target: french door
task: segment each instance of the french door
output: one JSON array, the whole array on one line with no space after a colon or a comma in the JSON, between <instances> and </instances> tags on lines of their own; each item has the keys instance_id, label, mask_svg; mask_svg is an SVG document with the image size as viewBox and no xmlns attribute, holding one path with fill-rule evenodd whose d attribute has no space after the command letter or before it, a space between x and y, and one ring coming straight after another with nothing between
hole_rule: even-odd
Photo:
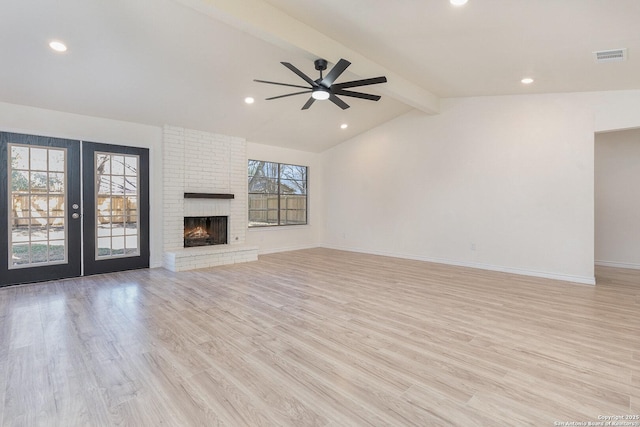
<instances>
[{"instance_id":1,"label":"french door","mask_svg":"<svg viewBox=\"0 0 640 427\"><path fill-rule=\"evenodd\" d=\"M83 201L84 205L83 226L84 235L83 242L83 263L85 275L103 273L149 267L149 165L147 149L83 142Z\"/></svg>"},{"instance_id":2,"label":"french door","mask_svg":"<svg viewBox=\"0 0 640 427\"><path fill-rule=\"evenodd\" d=\"M145 267L149 267L149 211L148 150L142 149L39 136L0 132L0 286L56 279Z\"/></svg>"}]
</instances>

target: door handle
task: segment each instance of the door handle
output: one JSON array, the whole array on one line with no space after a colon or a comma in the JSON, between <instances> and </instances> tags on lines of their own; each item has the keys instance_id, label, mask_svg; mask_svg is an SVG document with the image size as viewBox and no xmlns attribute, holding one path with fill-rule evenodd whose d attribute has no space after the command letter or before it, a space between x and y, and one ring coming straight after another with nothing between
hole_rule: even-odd
<instances>
[{"instance_id":1,"label":"door handle","mask_svg":"<svg viewBox=\"0 0 640 427\"><path fill-rule=\"evenodd\" d=\"M78 219L80 216L81 215L77 213L73 213L72 216L73 219Z\"/></svg>"}]
</instances>

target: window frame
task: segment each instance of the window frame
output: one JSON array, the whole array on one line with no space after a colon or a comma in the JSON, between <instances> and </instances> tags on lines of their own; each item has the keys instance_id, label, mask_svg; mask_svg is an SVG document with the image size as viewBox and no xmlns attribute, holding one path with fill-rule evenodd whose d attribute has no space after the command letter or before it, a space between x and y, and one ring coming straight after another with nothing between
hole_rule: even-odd
<instances>
[{"instance_id":1,"label":"window frame","mask_svg":"<svg viewBox=\"0 0 640 427\"><path fill-rule=\"evenodd\" d=\"M247 165L248 169L252 162L260 162L275 165L277 172L275 177L264 176L265 179L275 183L276 192L260 191L262 192L252 192L249 187L247 191L248 196L247 205L247 226L251 229L280 227L293 226L301 226L308 225L309 221L308 210L309 189L308 185L309 179L308 175L309 167L304 165L252 159L248 159ZM293 193L297 196L304 196L304 209L288 209L283 206L283 199L292 194L282 192L283 185L282 181L289 181L292 179L282 176L282 170L287 167L304 168L304 181L298 180L293 180L303 182L304 193L300 194ZM251 209L251 195L268 195L277 196L277 207L270 209L268 197L266 208L258 209ZM288 222L286 213L284 220L282 216L283 211L304 211L304 222ZM252 224L251 217L251 212L266 212L266 219L264 223L256 223ZM275 222L269 224L269 211L276 211L276 217ZM255 175L251 175L247 169L248 184Z\"/></svg>"}]
</instances>

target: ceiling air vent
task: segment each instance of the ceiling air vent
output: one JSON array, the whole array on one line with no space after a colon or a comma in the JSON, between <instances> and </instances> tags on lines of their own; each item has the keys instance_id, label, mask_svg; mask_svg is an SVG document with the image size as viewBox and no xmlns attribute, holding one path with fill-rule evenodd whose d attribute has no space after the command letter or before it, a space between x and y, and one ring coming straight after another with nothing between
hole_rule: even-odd
<instances>
[{"instance_id":1,"label":"ceiling air vent","mask_svg":"<svg viewBox=\"0 0 640 427\"><path fill-rule=\"evenodd\" d=\"M626 47L621 49L617 49L593 52L596 62L618 62L625 61L627 56L627 51Z\"/></svg>"}]
</instances>

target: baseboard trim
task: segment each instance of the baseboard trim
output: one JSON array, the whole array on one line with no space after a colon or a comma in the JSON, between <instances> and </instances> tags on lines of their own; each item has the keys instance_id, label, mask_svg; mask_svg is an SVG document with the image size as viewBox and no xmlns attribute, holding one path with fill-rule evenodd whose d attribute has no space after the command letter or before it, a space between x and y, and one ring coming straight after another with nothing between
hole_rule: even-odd
<instances>
[{"instance_id":1,"label":"baseboard trim","mask_svg":"<svg viewBox=\"0 0 640 427\"><path fill-rule=\"evenodd\" d=\"M259 248L258 251L258 255L265 255L274 253L278 253L291 251L300 250L311 249L319 247L318 245L302 245L298 246L284 247L272 249L266 249L264 250Z\"/></svg>"},{"instance_id":2,"label":"baseboard trim","mask_svg":"<svg viewBox=\"0 0 640 427\"><path fill-rule=\"evenodd\" d=\"M596 285L595 277L583 276L578 276L554 273L495 265L480 263L462 262L448 259L431 257L418 256L407 254L400 254L381 251L374 251L357 248L340 247L333 245L320 245L324 248L377 255L398 258L429 262L448 265L500 272L533 277L590 285Z\"/></svg>"},{"instance_id":3,"label":"baseboard trim","mask_svg":"<svg viewBox=\"0 0 640 427\"><path fill-rule=\"evenodd\" d=\"M600 266L611 267L629 269L640 270L640 264L630 263L620 262L608 261L596 260L595 263L596 266Z\"/></svg>"}]
</instances>

